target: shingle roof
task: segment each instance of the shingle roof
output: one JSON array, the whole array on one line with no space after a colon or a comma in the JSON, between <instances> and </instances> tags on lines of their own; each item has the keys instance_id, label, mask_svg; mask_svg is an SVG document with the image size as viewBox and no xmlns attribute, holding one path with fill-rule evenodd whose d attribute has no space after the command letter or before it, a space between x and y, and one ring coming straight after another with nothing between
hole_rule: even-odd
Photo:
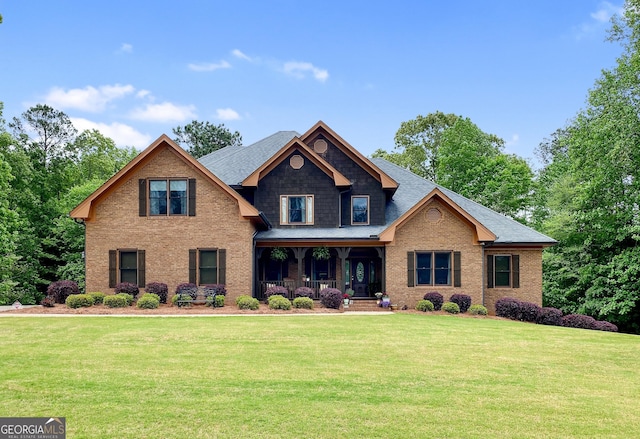
<instances>
[{"instance_id":1,"label":"shingle roof","mask_svg":"<svg viewBox=\"0 0 640 439\"><path fill-rule=\"evenodd\" d=\"M439 189L460 207L496 235L495 244L509 244L514 243L547 245L557 243L553 239L501 214L494 211L381 158L370 159L380 169L399 184L393 198L387 203L385 216L386 224L382 226L346 226L338 228L316 228L312 227L290 228L276 228L259 232L256 236L257 240L286 239L369 239L378 235L397 219L413 207L435 188ZM225 183L231 186L236 186L268 160L293 138L301 136L296 131L280 131L268 137L248 146L227 147L204 156L198 160Z\"/></svg>"},{"instance_id":2,"label":"shingle roof","mask_svg":"<svg viewBox=\"0 0 640 439\"><path fill-rule=\"evenodd\" d=\"M386 216L387 226L401 216L417 203L435 188L439 189L458 205L496 235L495 244L520 243L543 244L555 244L555 240L524 225L458 194L423 178L407 170L380 158L371 159L375 164L399 183L399 187L391 201L387 203Z\"/></svg>"},{"instance_id":3,"label":"shingle roof","mask_svg":"<svg viewBox=\"0 0 640 439\"><path fill-rule=\"evenodd\" d=\"M200 162L229 186L238 186L248 176L261 166L265 162L270 158L282 147L299 134L294 131L280 131L251 145L245 146L226 147L202 157L198 160Z\"/></svg>"}]
</instances>

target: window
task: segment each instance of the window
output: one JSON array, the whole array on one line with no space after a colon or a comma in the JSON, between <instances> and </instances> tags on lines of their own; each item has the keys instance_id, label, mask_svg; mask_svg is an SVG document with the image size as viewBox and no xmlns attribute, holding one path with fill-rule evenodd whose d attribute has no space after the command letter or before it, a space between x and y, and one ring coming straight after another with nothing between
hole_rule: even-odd
<instances>
[{"instance_id":1,"label":"window","mask_svg":"<svg viewBox=\"0 0 640 439\"><path fill-rule=\"evenodd\" d=\"M352 202L352 225L369 225L369 211L368 207L369 203L369 196L352 196L351 200Z\"/></svg>"},{"instance_id":2,"label":"window","mask_svg":"<svg viewBox=\"0 0 640 439\"><path fill-rule=\"evenodd\" d=\"M108 260L109 264L109 287L115 287L117 283L124 282L128 282L137 285L141 287L145 286L145 251L134 249L124 249L122 250L109 250L109 256Z\"/></svg>"},{"instance_id":3,"label":"window","mask_svg":"<svg viewBox=\"0 0 640 439\"><path fill-rule=\"evenodd\" d=\"M451 252L416 252L416 279L418 285L451 285Z\"/></svg>"},{"instance_id":4,"label":"window","mask_svg":"<svg viewBox=\"0 0 640 439\"><path fill-rule=\"evenodd\" d=\"M519 255L487 255L487 270L488 288L519 288Z\"/></svg>"},{"instance_id":5,"label":"window","mask_svg":"<svg viewBox=\"0 0 640 439\"><path fill-rule=\"evenodd\" d=\"M191 249L189 252L189 282L200 285L215 284L225 284L225 278L226 254L226 249Z\"/></svg>"},{"instance_id":6,"label":"window","mask_svg":"<svg viewBox=\"0 0 640 439\"><path fill-rule=\"evenodd\" d=\"M150 215L186 215L187 211L187 180L149 180L149 197Z\"/></svg>"},{"instance_id":7,"label":"window","mask_svg":"<svg viewBox=\"0 0 640 439\"><path fill-rule=\"evenodd\" d=\"M289 224L293 225L302 224L313 224L313 209L314 199L312 195L298 195L294 196L281 196L281 224Z\"/></svg>"},{"instance_id":8,"label":"window","mask_svg":"<svg viewBox=\"0 0 640 439\"><path fill-rule=\"evenodd\" d=\"M139 182L139 216L165 216L169 215L174 216L195 216L195 205L196 179L141 179Z\"/></svg>"},{"instance_id":9,"label":"window","mask_svg":"<svg viewBox=\"0 0 640 439\"><path fill-rule=\"evenodd\" d=\"M407 286L412 287L424 285L441 285L457 287L462 287L461 274L461 252L457 251L420 251L416 252L410 251L407 254Z\"/></svg>"},{"instance_id":10,"label":"window","mask_svg":"<svg viewBox=\"0 0 640 439\"><path fill-rule=\"evenodd\" d=\"M200 284L217 284L217 250L200 250L199 255L199 272Z\"/></svg>"}]
</instances>

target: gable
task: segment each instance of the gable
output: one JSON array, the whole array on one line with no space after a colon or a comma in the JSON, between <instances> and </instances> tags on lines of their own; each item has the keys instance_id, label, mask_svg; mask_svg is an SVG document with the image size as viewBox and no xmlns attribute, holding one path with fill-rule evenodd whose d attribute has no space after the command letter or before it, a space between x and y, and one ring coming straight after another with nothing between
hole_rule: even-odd
<instances>
[{"instance_id":1,"label":"gable","mask_svg":"<svg viewBox=\"0 0 640 439\"><path fill-rule=\"evenodd\" d=\"M183 172L197 175L220 190L224 196L230 199L238 206L241 216L256 223L262 223L259 212L238 194L230 188L165 135L162 135L153 143L76 207L69 213L72 218L88 221L94 218L96 207L123 185L130 184L136 173L143 169L152 168L157 177L172 177L172 168L183 166ZM129 196L138 200L138 195L130 194ZM168 165L166 161L174 161L173 165Z\"/></svg>"},{"instance_id":2,"label":"gable","mask_svg":"<svg viewBox=\"0 0 640 439\"><path fill-rule=\"evenodd\" d=\"M483 242L494 242L497 236L471 215L460 207L439 189L435 188L419 202L390 224L388 228L380 234L380 240L384 242L394 242L396 231L401 228L417 215L424 213L427 206L435 201L444 206L454 215L460 220L466 223L473 232L474 238L474 242L478 243ZM429 217L429 211L426 209L426 219L427 223L431 220Z\"/></svg>"}]
</instances>

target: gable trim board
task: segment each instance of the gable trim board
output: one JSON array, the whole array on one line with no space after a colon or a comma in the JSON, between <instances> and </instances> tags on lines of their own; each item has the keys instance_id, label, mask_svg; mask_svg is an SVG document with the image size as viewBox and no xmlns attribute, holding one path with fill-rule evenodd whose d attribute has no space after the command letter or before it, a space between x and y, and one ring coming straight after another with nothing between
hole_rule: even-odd
<instances>
[{"instance_id":1,"label":"gable trim board","mask_svg":"<svg viewBox=\"0 0 640 439\"><path fill-rule=\"evenodd\" d=\"M171 293L177 284L199 278L194 262L194 249L220 249L220 278L226 281L229 299L252 292L257 296L266 283L268 255L263 248L286 247L291 256L280 274L291 290L304 278L308 279L315 264L308 260L314 247L328 246L332 256L330 273L339 287L344 288L352 275L348 260L370 262L367 276L376 276L362 281L379 282L400 305L414 306L427 291L438 290L445 296L454 292L472 295L474 302L490 306L500 297L508 294L541 304L541 250L555 241L525 226L381 159L369 160L320 120L302 136L292 131L282 131L249 146L225 148L196 160L164 134L72 211L71 216L86 223L87 288L97 291L104 290L118 280L117 255L113 249L136 249L143 252L139 272L146 281L168 283ZM280 177L264 179L294 154L299 154L305 163L290 163L302 177L306 188L316 188L313 212L349 209L352 196L367 196L384 208L384 215L376 224L360 225L320 223L301 225L280 224L279 218L269 218L253 204L272 209L264 203L279 203L282 195L291 195L292 184L282 186ZM182 215L146 221L138 215L147 210L150 175L175 178L168 167L179 166L188 182L188 211ZM446 285L416 285L408 254L451 252L450 283ZM511 287L491 288L488 284L488 256L512 254ZM139 218L131 227L120 227L113 217L123 200L130 196L128 219ZM316 152L310 145L320 137L333 145L327 154ZM367 185L353 183L366 178Z\"/></svg>"}]
</instances>

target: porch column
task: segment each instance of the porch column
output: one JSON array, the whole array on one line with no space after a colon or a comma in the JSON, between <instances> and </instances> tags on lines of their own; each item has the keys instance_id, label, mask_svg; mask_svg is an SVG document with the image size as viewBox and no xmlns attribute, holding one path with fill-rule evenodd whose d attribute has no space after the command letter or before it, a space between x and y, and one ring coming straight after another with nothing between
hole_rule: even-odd
<instances>
[{"instance_id":1,"label":"porch column","mask_svg":"<svg viewBox=\"0 0 640 439\"><path fill-rule=\"evenodd\" d=\"M378 255L381 260L381 287L382 291L380 292L385 292L386 290L386 282L385 267L386 263L385 258L385 248L383 247L376 247L376 248Z\"/></svg>"},{"instance_id":2,"label":"porch column","mask_svg":"<svg viewBox=\"0 0 640 439\"><path fill-rule=\"evenodd\" d=\"M304 256L308 249L308 247L297 247L295 248L290 248L293 252L294 256L298 262L298 273L296 281L296 288L303 285L301 282L304 267L303 262Z\"/></svg>"},{"instance_id":3,"label":"porch column","mask_svg":"<svg viewBox=\"0 0 640 439\"><path fill-rule=\"evenodd\" d=\"M345 280L347 276L350 276L350 273L346 273L346 259L351 251L351 247L343 247L341 248L337 247L335 249L339 258L341 259L341 270L343 278L338 284L342 292L346 291L346 284Z\"/></svg>"}]
</instances>

